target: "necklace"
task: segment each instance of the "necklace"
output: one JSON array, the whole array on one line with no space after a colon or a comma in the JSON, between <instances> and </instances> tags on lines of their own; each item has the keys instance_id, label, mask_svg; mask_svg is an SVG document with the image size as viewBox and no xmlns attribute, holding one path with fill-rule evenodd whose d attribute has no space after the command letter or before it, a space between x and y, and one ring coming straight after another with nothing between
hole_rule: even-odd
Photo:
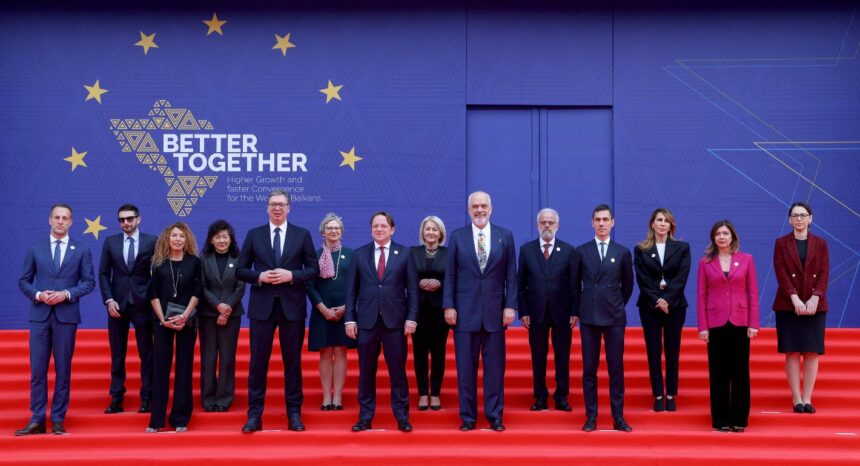
<instances>
[{"instance_id":1,"label":"necklace","mask_svg":"<svg viewBox=\"0 0 860 466\"><path fill-rule=\"evenodd\" d=\"M435 256L438 251L438 247L434 249L430 249L425 246L425 248L424 248L428 256Z\"/></svg>"},{"instance_id":2,"label":"necklace","mask_svg":"<svg viewBox=\"0 0 860 466\"><path fill-rule=\"evenodd\" d=\"M173 261L168 258L170 267L171 275L171 281L173 289L173 298L176 298L178 294L179 278L181 278L181 274L174 274L173 265ZM181 262L180 265L181 267Z\"/></svg>"}]
</instances>

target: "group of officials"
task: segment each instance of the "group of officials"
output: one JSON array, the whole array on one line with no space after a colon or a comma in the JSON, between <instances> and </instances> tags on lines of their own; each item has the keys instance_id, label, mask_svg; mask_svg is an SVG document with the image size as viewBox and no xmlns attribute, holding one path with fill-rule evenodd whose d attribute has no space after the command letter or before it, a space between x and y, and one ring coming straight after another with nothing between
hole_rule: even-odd
<instances>
[{"instance_id":1,"label":"group of officials","mask_svg":"<svg viewBox=\"0 0 860 466\"><path fill-rule=\"evenodd\" d=\"M359 350L359 417L352 431L370 430L376 407L376 377L379 355L383 352L391 381L391 406L400 431L411 432L406 365L408 336L412 334L421 399L418 410L427 409L427 356L432 353L434 370L429 408L439 409L439 354L415 330L441 325L442 359L449 326L453 331L462 432L476 429L479 360L483 360L483 413L493 431L504 431L505 330L518 315L530 338L534 385L533 411L549 409L546 370L549 340L555 353L554 409L569 411L569 361L573 328L579 323L583 362L584 432L598 428L597 376L601 344L605 345L613 429L628 432L633 430L624 418L623 353L627 303L633 292L634 268L641 293L637 303L644 330L655 411L676 410L680 337L687 305L683 293L690 267L689 244L674 239L675 221L668 209L657 209L651 216L647 237L632 251L609 238L615 220L610 206L598 204L591 213L594 238L577 247L558 239L559 215L551 208L542 209L537 216L538 238L521 246L518 262L512 232L490 222L492 203L488 193L477 191L468 196L469 225L451 232L446 249L444 223L432 216L421 223L421 247L411 248L392 241L396 221L384 210L370 216L371 242L349 253L339 245L343 223L331 213L319 225L325 246L316 251L309 231L288 222L290 195L277 189L267 198L268 223L249 231L239 252L231 225L221 220L210 226L201 263L192 232L181 221L166 228L158 238L139 232L140 215L136 206L124 205L117 212L122 232L104 240L98 279L107 313L111 355L110 414L124 411L125 363L129 326L134 325L141 367L140 412L151 414L147 432L158 432L167 422L179 432L186 431L192 411L191 370L198 327L201 339L201 399L206 411L227 411L233 399L236 346L245 284L249 284L250 356L247 421L241 431L249 433L261 430L269 362L277 329L284 366L286 410L289 430L303 431L301 358L309 289L314 307ZM19 287L30 300L31 419L16 436L46 432L48 362L53 353L57 380L51 410L52 432L61 435L69 398L69 384L80 297L95 289L90 249L68 238L73 209L62 203L50 209L50 243L40 241L28 250ZM738 252L739 242L731 222L721 221L712 228L709 247L699 266L699 337L708 342L713 422L716 429L743 431L749 412L749 341L758 330L757 290L751 256ZM325 390L323 410L341 409L342 374L331 393L332 376L331 351L321 358L320 371ZM326 303L318 290L322 279L337 280L342 257L346 262L345 303ZM780 292L790 294L797 316L815 314L816 308L797 297L810 292L793 290L780 281ZM176 370L172 410L165 420L174 349ZM419 276L443 248L444 265ZM823 322L820 350L798 350L807 360L823 352ZM810 406L811 386L799 406ZM666 384L660 362L665 351ZM811 223L811 207L802 206ZM709 278L710 265L719 277ZM800 214L789 212L800 223Z\"/></svg>"}]
</instances>

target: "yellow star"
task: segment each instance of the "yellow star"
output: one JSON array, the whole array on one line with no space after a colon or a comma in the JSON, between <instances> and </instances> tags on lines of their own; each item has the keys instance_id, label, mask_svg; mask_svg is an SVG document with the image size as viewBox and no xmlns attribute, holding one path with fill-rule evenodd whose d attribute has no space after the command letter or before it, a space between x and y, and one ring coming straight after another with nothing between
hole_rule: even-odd
<instances>
[{"instance_id":1,"label":"yellow star","mask_svg":"<svg viewBox=\"0 0 860 466\"><path fill-rule=\"evenodd\" d=\"M136 46L141 46L144 50L145 56L150 48L159 48L157 44L155 44L154 39L155 33L148 36L143 33L145 32L140 31L141 40L134 44Z\"/></svg>"},{"instance_id":2,"label":"yellow star","mask_svg":"<svg viewBox=\"0 0 860 466\"><path fill-rule=\"evenodd\" d=\"M342 101L341 96L340 98L339 92L343 86L343 85L334 86L331 80L328 80L328 84L327 88L318 90L322 93L326 95L326 103L329 103L332 99L336 99Z\"/></svg>"},{"instance_id":3,"label":"yellow star","mask_svg":"<svg viewBox=\"0 0 860 466\"><path fill-rule=\"evenodd\" d=\"M71 170L73 171L79 166L87 167L87 165L83 160L87 153L86 151L78 153L74 147L72 148L72 155L68 157L63 159L63 160L71 163Z\"/></svg>"},{"instance_id":4,"label":"yellow star","mask_svg":"<svg viewBox=\"0 0 860 466\"><path fill-rule=\"evenodd\" d=\"M87 229L82 234L92 234L97 239L98 239L100 231L108 229L106 227L101 225L100 220L101 216L99 214L95 220L85 219L87 223Z\"/></svg>"},{"instance_id":5,"label":"yellow star","mask_svg":"<svg viewBox=\"0 0 860 466\"><path fill-rule=\"evenodd\" d=\"M225 20L219 20L216 13L213 13L213 16L211 20L203 20L202 22L209 27L207 34L207 36L215 32L223 36L223 33L221 29L222 26L228 22Z\"/></svg>"},{"instance_id":6,"label":"yellow star","mask_svg":"<svg viewBox=\"0 0 860 466\"><path fill-rule=\"evenodd\" d=\"M84 85L85 89L89 92L85 100L86 101L94 99L101 104L102 102L101 98L102 94L109 92L107 89L100 88L99 80L95 80L97 81L91 86Z\"/></svg>"},{"instance_id":7,"label":"yellow star","mask_svg":"<svg viewBox=\"0 0 860 466\"><path fill-rule=\"evenodd\" d=\"M283 55L286 56L287 49L297 47L289 41L291 33L287 33L286 35L282 37L276 34L275 33L276 40L276 44L271 49L280 49Z\"/></svg>"},{"instance_id":8,"label":"yellow star","mask_svg":"<svg viewBox=\"0 0 860 466\"><path fill-rule=\"evenodd\" d=\"M355 163L363 159L355 154L355 147L352 147L350 151L348 152L339 151L343 158L343 160L339 166L340 167L347 165L355 172Z\"/></svg>"}]
</instances>

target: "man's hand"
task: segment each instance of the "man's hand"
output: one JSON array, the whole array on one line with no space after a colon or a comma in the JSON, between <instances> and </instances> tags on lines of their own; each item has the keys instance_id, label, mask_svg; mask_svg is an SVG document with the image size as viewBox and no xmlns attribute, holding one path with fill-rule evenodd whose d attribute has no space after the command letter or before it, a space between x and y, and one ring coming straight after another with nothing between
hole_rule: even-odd
<instances>
[{"instance_id":1,"label":"man's hand","mask_svg":"<svg viewBox=\"0 0 860 466\"><path fill-rule=\"evenodd\" d=\"M515 310L512 308L504 308L503 313L503 322L502 320L503 325L508 326L512 323L515 317Z\"/></svg>"},{"instance_id":2,"label":"man's hand","mask_svg":"<svg viewBox=\"0 0 860 466\"><path fill-rule=\"evenodd\" d=\"M404 325L404 335L409 335L414 333L417 327L417 323L412 321L407 320Z\"/></svg>"},{"instance_id":3,"label":"man's hand","mask_svg":"<svg viewBox=\"0 0 860 466\"><path fill-rule=\"evenodd\" d=\"M579 319L577 316L571 316L570 319L570 327L571 329L575 328L576 324L578 323Z\"/></svg>"},{"instance_id":4,"label":"man's hand","mask_svg":"<svg viewBox=\"0 0 860 466\"><path fill-rule=\"evenodd\" d=\"M345 325L345 331L347 336L352 339L356 339L357 337L357 331L358 331L356 323L349 323Z\"/></svg>"},{"instance_id":5,"label":"man's hand","mask_svg":"<svg viewBox=\"0 0 860 466\"><path fill-rule=\"evenodd\" d=\"M452 326L457 324L457 310L454 308L446 308L444 311L444 317L447 324Z\"/></svg>"},{"instance_id":6,"label":"man's hand","mask_svg":"<svg viewBox=\"0 0 860 466\"><path fill-rule=\"evenodd\" d=\"M524 328L528 329L530 325L530 316L528 315L524 316L523 315L520 319L522 324Z\"/></svg>"},{"instance_id":7,"label":"man's hand","mask_svg":"<svg viewBox=\"0 0 860 466\"><path fill-rule=\"evenodd\" d=\"M270 276L272 279L271 283L276 285L279 284L284 284L292 282L293 276L292 272L284 269L279 268L269 271Z\"/></svg>"},{"instance_id":8,"label":"man's hand","mask_svg":"<svg viewBox=\"0 0 860 466\"><path fill-rule=\"evenodd\" d=\"M114 300L110 300L106 305L107 312L108 312L110 317L115 318L119 318L120 316L118 303Z\"/></svg>"}]
</instances>

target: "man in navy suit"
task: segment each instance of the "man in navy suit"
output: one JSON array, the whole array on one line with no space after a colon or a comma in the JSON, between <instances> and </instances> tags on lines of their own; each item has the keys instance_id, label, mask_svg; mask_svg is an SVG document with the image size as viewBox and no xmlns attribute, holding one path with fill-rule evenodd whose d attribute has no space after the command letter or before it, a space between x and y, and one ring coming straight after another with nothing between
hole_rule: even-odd
<instances>
[{"instance_id":1,"label":"man in navy suit","mask_svg":"<svg viewBox=\"0 0 860 466\"><path fill-rule=\"evenodd\" d=\"M48 371L51 355L54 354L55 376L55 386L51 408L52 434L66 434L63 425L69 402L71 365L77 327L80 321L79 299L94 289L95 283L91 252L89 248L69 238L68 231L73 222L71 207L65 204L58 204L52 207L49 219L51 230L50 241L39 241L28 249L18 286L31 302L29 313L29 335L31 378L30 408L32 415L27 425L15 432L16 436L46 433L46 422Z\"/></svg>"},{"instance_id":2,"label":"man in navy suit","mask_svg":"<svg viewBox=\"0 0 860 466\"><path fill-rule=\"evenodd\" d=\"M147 292L151 276L150 267L157 236L139 232L140 216L139 209L130 203L118 208L118 222L123 232L106 238L102 248L98 277L102 298L108 312L108 335L111 353L111 381L109 391L112 400L104 413L109 414L124 412L123 403L125 391L126 369L125 365L130 323L134 326L140 366L141 387L140 392L141 402L138 413L150 413L151 386L152 378L153 318Z\"/></svg>"},{"instance_id":3,"label":"man in navy suit","mask_svg":"<svg viewBox=\"0 0 860 466\"><path fill-rule=\"evenodd\" d=\"M575 248L556 237L559 226L559 215L554 209L544 208L537 215L537 227L540 237L523 245L520 250L518 272L518 310L521 322L528 331L532 358L534 402L530 409L535 412L548 409L547 398L546 371L549 337L551 332L554 356L556 389L553 395L555 409L563 411L573 411L567 400L569 392L569 365L572 331L577 321L574 304L578 298L579 279L578 274L579 260Z\"/></svg>"},{"instance_id":4,"label":"man in navy suit","mask_svg":"<svg viewBox=\"0 0 860 466\"><path fill-rule=\"evenodd\" d=\"M479 191L471 194L467 201L471 224L451 233L444 282L443 304L446 322L453 327L458 380L461 431L475 430L477 414L477 375L479 354L483 359L484 397L484 414L493 430L505 431L502 420L504 403L504 379L506 352L504 330L514 320L517 294L515 245L512 233L508 230L489 223L492 207L489 194Z\"/></svg>"},{"instance_id":5,"label":"man in navy suit","mask_svg":"<svg viewBox=\"0 0 860 466\"><path fill-rule=\"evenodd\" d=\"M626 432L633 431L623 417L624 386L623 357L626 316L625 306L632 293L633 283L632 257L629 249L609 239L614 223L613 213L608 205L602 204L593 209L592 226L595 231L595 238L579 246L581 290L578 310L582 348L583 368L583 389L587 418L582 430L589 432L595 430L598 411L597 396L597 373L600 355L601 337L604 342L610 382L610 403L614 429Z\"/></svg>"},{"instance_id":6,"label":"man in navy suit","mask_svg":"<svg viewBox=\"0 0 860 466\"><path fill-rule=\"evenodd\" d=\"M417 273L409 248L391 241L395 225L393 217L385 212L377 212L371 218L372 242L355 250L348 272L345 320L345 332L351 338L358 339L359 369L359 386L358 395L360 407L359 420L351 429L357 433L371 428L376 406L376 378L380 349L382 349L389 372L392 410L400 431L410 432L412 427L409 421L408 386L405 367L407 358L407 335L415 332L418 309L417 300Z\"/></svg>"},{"instance_id":7,"label":"man in navy suit","mask_svg":"<svg viewBox=\"0 0 860 466\"><path fill-rule=\"evenodd\" d=\"M319 268L311 236L308 230L286 222L290 207L289 193L276 188L268 196L268 224L250 230L246 237L237 262L236 273L239 279L251 285L248 315L250 322L250 362L248 382L248 419L242 430L245 434L261 430L269 361L271 356L274 334L278 329L285 380L285 399L289 430L305 431L301 418L302 393L301 352L304 339L307 302L306 284L319 274Z\"/></svg>"}]
</instances>

